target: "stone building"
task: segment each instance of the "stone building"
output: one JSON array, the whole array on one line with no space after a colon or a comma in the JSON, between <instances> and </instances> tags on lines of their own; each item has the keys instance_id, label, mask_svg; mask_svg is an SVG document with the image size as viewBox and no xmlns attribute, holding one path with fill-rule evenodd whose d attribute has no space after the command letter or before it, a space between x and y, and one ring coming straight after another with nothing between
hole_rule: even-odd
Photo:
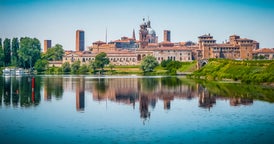
<instances>
[{"instance_id":1,"label":"stone building","mask_svg":"<svg viewBox=\"0 0 274 144\"><path fill-rule=\"evenodd\" d=\"M77 30L76 33L76 51L84 51L85 49L85 43L84 40L85 42L84 31L82 30Z\"/></svg>"},{"instance_id":2,"label":"stone building","mask_svg":"<svg viewBox=\"0 0 274 144\"><path fill-rule=\"evenodd\" d=\"M256 59L261 59L274 60L274 48L260 48L262 49L258 49L254 51L253 52L253 58Z\"/></svg>"},{"instance_id":3,"label":"stone building","mask_svg":"<svg viewBox=\"0 0 274 144\"><path fill-rule=\"evenodd\" d=\"M212 58L218 58L237 59L252 59L252 54L253 50L255 50L259 48L259 43L253 40L245 38L240 38L240 36L234 35L230 36L229 38L229 42L219 44L217 43L216 42L210 34L206 35L203 35L198 37L198 39L199 49L202 50L202 57L203 59Z\"/></svg>"},{"instance_id":4,"label":"stone building","mask_svg":"<svg viewBox=\"0 0 274 144\"><path fill-rule=\"evenodd\" d=\"M44 40L44 53L46 53L48 49L52 47L51 40Z\"/></svg>"},{"instance_id":5,"label":"stone building","mask_svg":"<svg viewBox=\"0 0 274 144\"><path fill-rule=\"evenodd\" d=\"M170 30L164 30L164 38L162 42L158 43L158 38L155 31L151 28L151 24L150 20L146 21L143 18L143 22L140 26L139 35L139 40L136 40L135 35L135 31L133 29L132 38L126 37L125 36L118 40L108 42L99 41L93 42L88 51L83 51L79 50L73 51L66 51L62 63L67 62L72 63L76 60L78 60L83 64L95 60L95 56L101 52L105 52L110 61L111 64L116 65L139 65L143 59L145 57L149 55L154 56L160 64L164 60L171 60L185 62L189 62L195 60L214 58L241 59L251 59L255 56L263 55L268 59L273 59L273 50L259 50L259 43L253 40L245 38L241 38L237 35L231 35L228 42L216 43L216 40L210 34L206 34L198 37L198 42L196 43L190 41L173 43L170 38Z\"/></svg>"}]
</instances>

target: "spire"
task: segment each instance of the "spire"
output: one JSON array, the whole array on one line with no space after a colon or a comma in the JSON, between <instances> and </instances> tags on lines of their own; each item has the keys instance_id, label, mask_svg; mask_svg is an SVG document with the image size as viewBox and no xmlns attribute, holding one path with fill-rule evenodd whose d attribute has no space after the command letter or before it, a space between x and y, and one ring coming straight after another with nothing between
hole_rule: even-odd
<instances>
[{"instance_id":1,"label":"spire","mask_svg":"<svg viewBox=\"0 0 274 144\"><path fill-rule=\"evenodd\" d=\"M135 41L136 39L135 34L135 30L133 28L133 33L132 37Z\"/></svg>"}]
</instances>

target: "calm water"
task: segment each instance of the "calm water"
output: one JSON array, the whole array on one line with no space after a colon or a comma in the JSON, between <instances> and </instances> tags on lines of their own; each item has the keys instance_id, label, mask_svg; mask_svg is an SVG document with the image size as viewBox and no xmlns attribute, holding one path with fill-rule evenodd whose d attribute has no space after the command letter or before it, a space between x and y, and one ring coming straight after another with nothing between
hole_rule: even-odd
<instances>
[{"instance_id":1,"label":"calm water","mask_svg":"<svg viewBox=\"0 0 274 144\"><path fill-rule=\"evenodd\" d=\"M0 143L120 143L274 143L274 88L239 84L195 82L181 77L167 77L111 76L107 77L85 76L68 76L35 76L35 87L32 91L32 79L27 77L0 77Z\"/></svg>"}]
</instances>

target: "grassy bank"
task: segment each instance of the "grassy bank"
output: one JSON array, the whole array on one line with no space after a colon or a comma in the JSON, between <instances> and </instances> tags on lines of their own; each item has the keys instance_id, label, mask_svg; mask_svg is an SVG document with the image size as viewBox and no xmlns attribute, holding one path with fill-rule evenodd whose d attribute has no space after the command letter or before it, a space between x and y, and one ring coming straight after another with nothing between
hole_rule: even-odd
<instances>
[{"instance_id":1,"label":"grassy bank","mask_svg":"<svg viewBox=\"0 0 274 144\"><path fill-rule=\"evenodd\" d=\"M274 81L274 61L272 60L256 61L239 61L235 60L219 59L210 59L208 64L206 65L202 68L194 72L188 77L195 78L203 78L209 80L220 80L231 79L236 81L240 80L241 82L248 83L273 83Z\"/></svg>"}]
</instances>

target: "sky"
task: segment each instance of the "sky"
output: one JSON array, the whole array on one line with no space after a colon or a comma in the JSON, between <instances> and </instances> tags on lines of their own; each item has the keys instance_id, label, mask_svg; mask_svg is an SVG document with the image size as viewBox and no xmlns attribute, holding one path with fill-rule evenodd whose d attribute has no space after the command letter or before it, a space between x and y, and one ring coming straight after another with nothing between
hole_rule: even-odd
<instances>
[{"instance_id":1,"label":"sky","mask_svg":"<svg viewBox=\"0 0 274 144\"><path fill-rule=\"evenodd\" d=\"M171 30L171 42L192 41L197 43L197 37L201 35L210 33L217 41L217 43L221 43L229 39L229 35L237 34L243 38L247 38L255 40L259 42L261 48L274 48L274 1L270 0L0 0L0 39L18 37L34 37L39 39L43 48L43 41L47 39L52 40L52 45L61 44L65 50L75 50L75 44L76 30L80 29L85 31L85 47L89 46L94 42L98 40L105 41L106 33L107 28L107 41L120 39L123 36L132 37L132 32L135 28L136 38L138 38L139 25L143 23L142 18L150 19L152 28L156 31L156 35L158 35L159 42L163 41L163 30Z\"/></svg>"}]
</instances>

